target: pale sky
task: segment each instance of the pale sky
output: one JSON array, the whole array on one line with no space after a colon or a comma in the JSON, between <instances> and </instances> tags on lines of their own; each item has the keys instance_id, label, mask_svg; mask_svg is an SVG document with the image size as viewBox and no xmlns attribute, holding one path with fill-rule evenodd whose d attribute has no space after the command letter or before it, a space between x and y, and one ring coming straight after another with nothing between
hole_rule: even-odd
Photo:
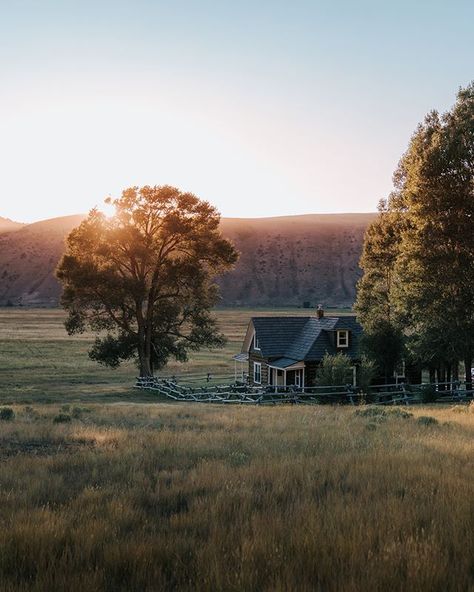
<instances>
[{"instance_id":1,"label":"pale sky","mask_svg":"<svg viewBox=\"0 0 474 592\"><path fill-rule=\"evenodd\" d=\"M173 184L215 204L224 216L248 217L310 213L375 211L378 200L390 192L392 174L415 126L432 107L443 111L453 104L458 87L474 79L474 2L423 0L246 1L76 0L0 0L0 215L24 222L84 212L131 185Z\"/></svg>"}]
</instances>

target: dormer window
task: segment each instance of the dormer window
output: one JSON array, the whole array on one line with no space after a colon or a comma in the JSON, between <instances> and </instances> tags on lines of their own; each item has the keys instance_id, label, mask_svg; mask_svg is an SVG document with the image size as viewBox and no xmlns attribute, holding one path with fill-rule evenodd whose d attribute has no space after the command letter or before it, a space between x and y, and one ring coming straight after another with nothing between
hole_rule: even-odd
<instances>
[{"instance_id":1,"label":"dormer window","mask_svg":"<svg viewBox=\"0 0 474 592\"><path fill-rule=\"evenodd\" d=\"M337 347L340 348L347 348L349 345L349 331L347 330L338 330L337 333Z\"/></svg>"},{"instance_id":2,"label":"dormer window","mask_svg":"<svg viewBox=\"0 0 474 592\"><path fill-rule=\"evenodd\" d=\"M256 350L260 350L260 349L257 336L255 332L254 339L254 349Z\"/></svg>"}]
</instances>

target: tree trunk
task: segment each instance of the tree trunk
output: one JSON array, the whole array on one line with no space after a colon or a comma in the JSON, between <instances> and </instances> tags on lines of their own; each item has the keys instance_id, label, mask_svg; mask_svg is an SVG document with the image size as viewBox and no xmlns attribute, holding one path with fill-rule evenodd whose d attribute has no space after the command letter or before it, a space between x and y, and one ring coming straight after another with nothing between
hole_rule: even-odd
<instances>
[{"instance_id":1,"label":"tree trunk","mask_svg":"<svg viewBox=\"0 0 474 592\"><path fill-rule=\"evenodd\" d=\"M445 389L445 384L441 384L445 382L445 372L444 367L445 366L441 365L437 368L437 373L438 391L444 391Z\"/></svg>"},{"instance_id":2,"label":"tree trunk","mask_svg":"<svg viewBox=\"0 0 474 592\"><path fill-rule=\"evenodd\" d=\"M138 300L136 303L136 315L138 327L138 350L140 374L141 377L148 377L153 376L153 373L151 363L151 334L149 337L148 335L150 324L145 321L142 310L142 302Z\"/></svg>"},{"instance_id":3,"label":"tree trunk","mask_svg":"<svg viewBox=\"0 0 474 592\"><path fill-rule=\"evenodd\" d=\"M143 377L147 377L152 376L152 372L150 364L150 358L146 355L144 339L143 341L140 341L138 352L139 356L140 376Z\"/></svg>"},{"instance_id":4,"label":"tree trunk","mask_svg":"<svg viewBox=\"0 0 474 592\"><path fill-rule=\"evenodd\" d=\"M453 381L458 381L459 379L459 362L456 360L453 364L453 377L452 375Z\"/></svg>"},{"instance_id":5,"label":"tree trunk","mask_svg":"<svg viewBox=\"0 0 474 592\"><path fill-rule=\"evenodd\" d=\"M471 375L472 365L472 354L469 352L465 357L464 361L465 371L466 390L472 390L472 379ZM468 397L472 397L472 393L469 393Z\"/></svg>"},{"instance_id":6,"label":"tree trunk","mask_svg":"<svg viewBox=\"0 0 474 592\"><path fill-rule=\"evenodd\" d=\"M434 367L430 367L429 370L429 382L432 384L436 382L436 371Z\"/></svg>"}]
</instances>

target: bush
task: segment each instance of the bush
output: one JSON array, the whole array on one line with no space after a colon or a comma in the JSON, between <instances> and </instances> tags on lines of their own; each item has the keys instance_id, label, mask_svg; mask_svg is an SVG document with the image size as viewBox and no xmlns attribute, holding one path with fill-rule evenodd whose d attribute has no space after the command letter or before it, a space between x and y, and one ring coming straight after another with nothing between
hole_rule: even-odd
<instances>
[{"instance_id":1,"label":"bush","mask_svg":"<svg viewBox=\"0 0 474 592\"><path fill-rule=\"evenodd\" d=\"M325 354L322 361L321 365L318 370L317 375L318 383L323 386L340 386L350 384L352 384L353 379L352 368L352 360L345 354L339 352L338 354L334 355Z\"/></svg>"},{"instance_id":2,"label":"bush","mask_svg":"<svg viewBox=\"0 0 474 592\"><path fill-rule=\"evenodd\" d=\"M53 422L56 423L66 423L71 422L71 416L67 414L61 413L54 417Z\"/></svg>"},{"instance_id":3,"label":"bush","mask_svg":"<svg viewBox=\"0 0 474 592\"><path fill-rule=\"evenodd\" d=\"M422 385L421 386L421 399L423 403L430 403L435 402L438 396L438 394L434 386L435 385L428 384L424 384Z\"/></svg>"},{"instance_id":4,"label":"bush","mask_svg":"<svg viewBox=\"0 0 474 592\"><path fill-rule=\"evenodd\" d=\"M437 425L439 424L438 420L433 417L429 416L421 416L417 418L417 423L421 425L428 426L432 426Z\"/></svg>"},{"instance_id":5,"label":"bush","mask_svg":"<svg viewBox=\"0 0 474 592\"><path fill-rule=\"evenodd\" d=\"M361 363L359 368L358 377L358 384L363 394L368 395L370 391L369 388L375 375L375 365L374 361L364 354L361 359Z\"/></svg>"},{"instance_id":6,"label":"bush","mask_svg":"<svg viewBox=\"0 0 474 592\"><path fill-rule=\"evenodd\" d=\"M0 420L6 421L10 421L14 419L15 415L13 409L9 408L2 408L0 411Z\"/></svg>"},{"instance_id":7,"label":"bush","mask_svg":"<svg viewBox=\"0 0 474 592\"><path fill-rule=\"evenodd\" d=\"M404 410L396 408L390 411L391 416L396 417L402 419L407 419L413 417L413 414Z\"/></svg>"},{"instance_id":8,"label":"bush","mask_svg":"<svg viewBox=\"0 0 474 592\"><path fill-rule=\"evenodd\" d=\"M364 409L360 409L355 411L355 415L370 418L376 421L382 421L380 420L391 418L389 417L400 419L408 419L414 416L413 414L404 410L396 408L394 409L389 409L374 407L368 407Z\"/></svg>"},{"instance_id":9,"label":"bush","mask_svg":"<svg viewBox=\"0 0 474 592\"><path fill-rule=\"evenodd\" d=\"M355 415L372 418L384 417L388 416L386 410L382 408L372 407L368 407L364 409L359 409L355 411Z\"/></svg>"},{"instance_id":10,"label":"bush","mask_svg":"<svg viewBox=\"0 0 474 592\"><path fill-rule=\"evenodd\" d=\"M91 411L92 410L86 407L80 407L76 406L72 408L72 417L77 419L81 417L83 413L90 413Z\"/></svg>"}]
</instances>

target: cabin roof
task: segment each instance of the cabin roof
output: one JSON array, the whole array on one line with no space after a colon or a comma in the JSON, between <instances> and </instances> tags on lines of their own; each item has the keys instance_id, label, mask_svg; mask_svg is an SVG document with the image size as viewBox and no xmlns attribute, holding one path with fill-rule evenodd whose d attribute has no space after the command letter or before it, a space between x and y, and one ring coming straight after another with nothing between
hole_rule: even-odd
<instances>
[{"instance_id":1,"label":"cabin roof","mask_svg":"<svg viewBox=\"0 0 474 592\"><path fill-rule=\"evenodd\" d=\"M303 317L276 317L253 317L251 320L258 339L258 344L263 357L270 359L284 358L284 363L299 361L316 361L322 359L326 353L335 354L338 350L334 342L330 337L331 332L339 330L348 330L352 333L349 343L349 347L342 350L349 356L353 358L357 357L357 338L362 332L362 328L354 316L334 317L326 317L318 318L313 316Z\"/></svg>"}]
</instances>

